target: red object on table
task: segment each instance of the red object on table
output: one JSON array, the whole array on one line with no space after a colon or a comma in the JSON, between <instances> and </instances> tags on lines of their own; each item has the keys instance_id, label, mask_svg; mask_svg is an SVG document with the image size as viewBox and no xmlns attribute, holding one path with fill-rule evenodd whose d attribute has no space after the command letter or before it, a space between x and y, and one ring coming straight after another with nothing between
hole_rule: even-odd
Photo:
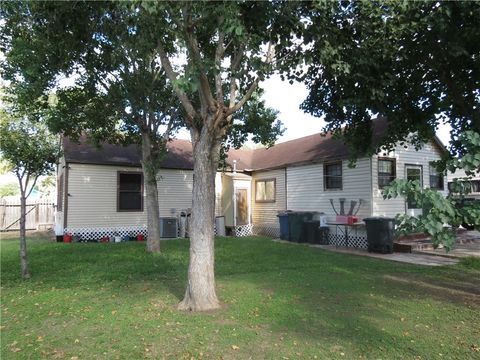
<instances>
[{"instance_id":1,"label":"red object on table","mask_svg":"<svg viewBox=\"0 0 480 360\"><path fill-rule=\"evenodd\" d=\"M72 235L70 234L64 234L63 238L63 242L65 243L69 243L72 242Z\"/></svg>"},{"instance_id":2,"label":"red object on table","mask_svg":"<svg viewBox=\"0 0 480 360\"><path fill-rule=\"evenodd\" d=\"M144 236L143 234L139 234L136 236L136 240L138 241L142 241L144 240Z\"/></svg>"},{"instance_id":3,"label":"red object on table","mask_svg":"<svg viewBox=\"0 0 480 360\"><path fill-rule=\"evenodd\" d=\"M108 242L109 242L109 237L110 236L106 235L104 237L103 235L102 242L105 242L103 243Z\"/></svg>"},{"instance_id":4,"label":"red object on table","mask_svg":"<svg viewBox=\"0 0 480 360\"><path fill-rule=\"evenodd\" d=\"M336 223L341 224L352 225L360 220L359 219L357 216L348 215L337 215L336 218Z\"/></svg>"}]
</instances>

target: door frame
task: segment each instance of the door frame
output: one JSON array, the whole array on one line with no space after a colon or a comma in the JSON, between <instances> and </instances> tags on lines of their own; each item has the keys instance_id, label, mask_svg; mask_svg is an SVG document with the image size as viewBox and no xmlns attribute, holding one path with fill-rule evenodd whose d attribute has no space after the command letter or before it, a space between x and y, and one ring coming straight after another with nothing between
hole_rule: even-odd
<instances>
[{"instance_id":1,"label":"door frame","mask_svg":"<svg viewBox=\"0 0 480 360\"><path fill-rule=\"evenodd\" d=\"M246 184L241 184L235 183L234 179L233 188L233 225L234 227L239 226L245 226L243 225L238 225L237 222L237 190L246 190L247 192L247 216L248 216L246 225L248 225L252 223L252 202L251 204L252 198L251 185L249 186Z\"/></svg>"}]
</instances>

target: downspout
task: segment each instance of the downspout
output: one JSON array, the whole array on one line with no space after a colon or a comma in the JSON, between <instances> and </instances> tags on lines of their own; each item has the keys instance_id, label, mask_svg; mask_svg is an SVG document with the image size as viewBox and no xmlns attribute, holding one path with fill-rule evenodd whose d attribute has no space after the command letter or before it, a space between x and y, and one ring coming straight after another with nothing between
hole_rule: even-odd
<instances>
[{"instance_id":1,"label":"downspout","mask_svg":"<svg viewBox=\"0 0 480 360\"><path fill-rule=\"evenodd\" d=\"M374 216L374 198L373 179L374 176L373 171L373 156L370 156L370 191L371 189L370 198L371 202L370 200L371 207L370 216Z\"/></svg>"},{"instance_id":2,"label":"downspout","mask_svg":"<svg viewBox=\"0 0 480 360\"><path fill-rule=\"evenodd\" d=\"M64 183L65 181L64 188L64 192L63 221L64 219L63 228L63 232L66 229L68 224L67 220L68 216L68 193L69 173L69 166L67 162L65 162L65 176Z\"/></svg>"},{"instance_id":3,"label":"downspout","mask_svg":"<svg viewBox=\"0 0 480 360\"><path fill-rule=\"evenodd\" d=\"M236 192L235 179L233 178L232 177L233 196L233 219L234 229L235 229L237 225L236 222ZM237 160L233 160L233 172L234 176L236 174L237 166Z\"/></svg>"}]
</instances>

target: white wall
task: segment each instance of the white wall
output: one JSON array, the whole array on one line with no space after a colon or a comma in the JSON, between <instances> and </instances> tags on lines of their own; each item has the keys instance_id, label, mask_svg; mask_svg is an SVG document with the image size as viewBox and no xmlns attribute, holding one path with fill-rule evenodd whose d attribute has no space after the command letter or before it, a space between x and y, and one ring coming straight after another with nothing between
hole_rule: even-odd
<instances>
[{"instance_id":1,"label":"white wall","mask_svg":"<svg viewBox=\"0 0 480 360\"><path fill-rule=\"evenodd\" d=\"M103 165L69 164L68 191L68 209L67 228L131 226L146 226L147 217L144 198L144 211L130 212L117 212L117 171L142 171L141 168L124 167ZM193 176L193 171L187 170L180 170L162 169L158 175L159 208L161 217L176 216L182 209L191 208L192 204Z\"/></svg>"},{"instance_id":2,"label":"white wall","mask_svg":"<svg viewBox=\"0 0 480 360\"><path fill-rule=\"evenodd\" d=\"M371 201L371 175L370 160L364 158L358 160L355 168L349 168L347 159L342 161L343 190L324 190L323 167L323 163L314 164L287 168L287 206L289 210L306 211L316 211L323 212L329 216L329 221L335 220L335 214L331 206L329 199L334 199L334 203L337 210L339 210L339 198L345 198L345 212L349 212L351 199L358 202L362 198L362 205L357 215L362 218L370 215L372 206Z\"/></svg>"},{"instance_id":3,"label":"white wall","mask_svg":"<svg viewBox=\"0 0 480 360\"><path fill-rule=\"evenodd\" d=\"M406 145L406 147L397 144L393 152L387 153L383 152L378 155L383 156L390 157L396 159L396 177L400 179L405 179L406 174L405 169L406 164L413 165L422 165L423 184L424 188L430 187L430 179L429 162L441 159L441 154L440 149L432 141L423 146L420 150L416 151L413 145ZM383 200L382 190L378 188L378 156L372 158L372 176L373 182L372 186L373 202L373 215L378 216L386 216L393 217L399 213L405 213L405 200L401 197L394 199ZM441 192L446 196L448 193L447 180L444 176L444 190Z\"/></svg>"},{"instance_id":4,"label":"white wall","mask_svg":"<svg viewBox=\"0 0 480 360\"><path fill-rule=\"evenodd\" d=\"M252 176L252 221L254 225L259 225L270 226L278 228L279 226L277 215L278 211L287 209L286 204L286 186L285 181L286 169L280 169L276 170L255 172ZM257 180L264 180L267 179L275 179L276 186L275 189L275 202L256 202L255 199L256 190L255 185Z\"/></svg>"}]
</instances>

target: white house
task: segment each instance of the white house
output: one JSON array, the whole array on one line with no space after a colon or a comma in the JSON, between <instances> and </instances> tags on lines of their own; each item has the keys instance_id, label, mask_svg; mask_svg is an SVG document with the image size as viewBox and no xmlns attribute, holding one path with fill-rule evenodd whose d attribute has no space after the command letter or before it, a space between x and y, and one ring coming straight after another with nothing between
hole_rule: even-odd
<instances>
[{"instance_id":1,"label":"white house","mask_svg":"<svg viewBox=\"0 0 480 360\"><path fill-rule=\"evenodd\" d=\"M336 220L333 207L339 212L341 200L345 213L356 213L360 219L371 216L394 216L399 213L408 212L414 214L419 210L413 208L402 199L383 200L381 188L394 178L418 179L424 187L434 188L447 195L447 179L430 165L432 161L439 160L445 149L436 137L417 151L413 146L397 146L393 151L359 159L354 169L348 166L348 149L344 144L328 135L324 136L317 134L275 145L269 149L241 150L231 150L228 155L226 171L218 171L216 181L216 216L225 216L225 224L237 234L256 233L279 237L278 212L286 210L324 212L332 223ZM88 236L99 236L103 234L141 232L146 233L146 212L143 207L143 176L141 172L139 149L134 146L123 147L108 144L99 149L82 141L79 145L65 138L64 153L58 172L58 188L57 231ZM174 140L169 143L167 156L158 175L159 207L161 217L178 217L181 211L191 207L193 178L193 164L190 141ZM386 121L376 120L374 128L374 136L381 136L386 130ZM331 231L332 238L339 231L338 226L332 224ZM361 239L363 229L357 226L358 235Z\"/></svg>"}]
</instances>

